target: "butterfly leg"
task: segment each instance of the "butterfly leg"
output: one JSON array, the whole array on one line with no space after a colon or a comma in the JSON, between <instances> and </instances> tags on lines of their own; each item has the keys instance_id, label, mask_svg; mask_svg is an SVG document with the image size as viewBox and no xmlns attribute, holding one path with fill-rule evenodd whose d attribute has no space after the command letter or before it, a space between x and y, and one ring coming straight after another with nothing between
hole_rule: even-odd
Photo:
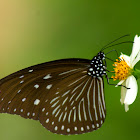
<instances>
[{"instance_id":1,"label":"butterfly leg","mask_svg":"<svg viewBox=\"0 0 140 140\"><path fill-rule=\"evenodd\" d=\"M115 73L115 72L107 70L106 67L107 69L107 65L106 61L104 61L105 63L104 62L105 67L105 71L112 72L110 73ZM113 61L113 60L112 59L112 61Z\"/></svg>"},{"instance_id":2,"label":"butterfly leg","mask_svg":"<svg viewBox=\"0 0 140 140\"><path fill-rule=\"evenodd\" d=\"M107 59L111 61L115 62L115 61L107 57L104 57Z\"/></svg>"},{"instance_id":3,"label":"butterfly leg","mask_svg":"<svg viewBox=\"0 0 140 140\"><path fill-rule=\"evenodd\" d=\"M104 55L106 55L114 51L116 52L117 58L119 57L118 52L114 49L109 52ZM105 56L105 58L107 58L109 60L114 62L115 61Z\"/></svg>"},{"instance_id":4,"label":"butterfly leg","mask_svg":"<svg viewBox=\"0 0 140 140\"><path fill-rule=\"evenodd\" d=\"M108 84L111 85L115 85L116 87L116 84L110 84L109 81L110 78L106 75L107 81ZM127 86L122 85L118 85L117 86L120 86L121 86L127 89L131 89L126 87Z\"/></svg>"},{"instance_id":5,"label":"butterfly leg","mask_svg":"<svg viewBox=\"0 0 140 140\"><path fill-rule=\"evenodd\" d=\"M116 73L114 71L110 71L106 69L106 71L113 73Z\"/></svg>"}]
</instances>

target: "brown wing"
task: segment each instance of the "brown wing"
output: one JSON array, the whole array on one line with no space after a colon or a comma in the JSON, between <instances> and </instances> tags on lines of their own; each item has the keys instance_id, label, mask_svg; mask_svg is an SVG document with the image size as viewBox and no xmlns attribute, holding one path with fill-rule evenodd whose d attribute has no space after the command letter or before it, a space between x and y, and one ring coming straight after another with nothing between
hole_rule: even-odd
<instances>
[{"instance_id":1,"label":"brown wing","mask_svg":"<svg viewBox=\"0 0 140 140\"><path fill-rule=\"evenodd\" d=\"M17 72L6 77L0 80L0 92L1 90L0 99L0 112L3 113L17 114L25 118L29 118L33 119L38 120L49 130L55 133L62 134L76 134L83 133L95 130L101 126L104 121L105 115L104 95L103 90L103 82L102 78L98 79L97 78L93 79L92 77L87 75L88 70L90 62L89 60L81 59L66 59L64 60L59 60L45 63L30 67Z\"/></svg>"},{"instance_id":2,"label":"brown wing","mask_svg":"<svg viewBox=\"0 0 140 140\"><path fill-rule=\"evenodd\" d=\"M102 78L93 78L90 76L86 75L86 77L81 71L78 76L75 74L61 81L54 86L49 92L49 96L45 98L44 99L44 103L40 106L42 107L39 114L39 119L43 126L49 130L54 133L67 135L72 134L80 134L93 131L101 127L105 119L106 113L104 97L103 80Z\"/></svg>"}]
</instances>

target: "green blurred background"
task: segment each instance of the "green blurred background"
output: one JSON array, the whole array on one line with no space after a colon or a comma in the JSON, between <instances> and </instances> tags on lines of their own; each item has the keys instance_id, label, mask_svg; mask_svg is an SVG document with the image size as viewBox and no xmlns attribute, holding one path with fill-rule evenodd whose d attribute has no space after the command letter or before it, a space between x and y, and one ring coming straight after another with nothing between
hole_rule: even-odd
<instances>
[{"instance_id":1,"label":"green blurred background","mask_svg":"<svg viewBox=\"0 0 140 140\"><path fill-rule=\"evenodd\" d=\"M0 3L0 79L7 75L23 68L36 64L52 60L66 58L85 58L90 59L99 52L102 47L116 38L129 33L132 35L119 41L133 40L135 34L140 34L140 0L123 0L78 0L6 0L1 0ZM107 84L105 78L105 93L107 113L106 120L102 127L98 130L87 134L72 136L64 136L53 134L42 127L38 121L28 120L15 115L4 114L0 114L0 140L59 140L57 139L66 140L83 140L88 139L101 140L112 139L117 140L128 139L139 139L140 125L140 95L138 94L135 102L130 106L130 110L126 113L123 106L120 103L120 88L116 88ZM129 55L131 51L132 44L125 44L114 47L119 53L123 52ZM116 56L112 53L108 56L115 60ZM112 62L108 61L108 69L111 69ZM136 66L140 68L140 63ZM140 79L138 82L140 89ZM113 48L106 50L107 52Z\"/></svg>"}]
</instances>

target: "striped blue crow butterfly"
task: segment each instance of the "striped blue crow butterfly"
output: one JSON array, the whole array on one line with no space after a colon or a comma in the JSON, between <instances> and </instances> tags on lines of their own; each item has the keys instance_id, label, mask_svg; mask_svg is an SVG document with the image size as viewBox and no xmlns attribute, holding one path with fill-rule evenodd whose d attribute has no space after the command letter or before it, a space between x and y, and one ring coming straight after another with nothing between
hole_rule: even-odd
<instances>
[{"instance_id":1,"label":"striped blue crow butterfly","mask_svg":"<svg viewBox=\"0 0 140 140\"><path fill-rule=\"evenodd\" d=\"M45 128L54 133L67 135L74 134L80 134L96 130L101 127L105 120L106 115L106 111L104 95L104 86L103 75L108 79L106 71L106 57L103 51L105 49L115 45L108 46L112 43L125 36L123 36L106 45L96 56L94 56L92 60L82 59L65 59L48 62L40 64L23 69L8 76L0 80L0 113L18 114L22 117L30 119L39 120L40 122ZM128 43L127 41L122 43ZM119 43L114 45L121 44Z\"/></svg>"}]
</instances>

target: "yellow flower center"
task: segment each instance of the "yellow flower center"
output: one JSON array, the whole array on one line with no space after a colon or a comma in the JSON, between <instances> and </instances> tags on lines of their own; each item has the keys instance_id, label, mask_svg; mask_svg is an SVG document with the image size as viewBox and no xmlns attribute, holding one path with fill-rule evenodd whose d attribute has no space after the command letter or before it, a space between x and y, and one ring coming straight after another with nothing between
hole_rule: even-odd
<instances>
[{"instance_id":1,"label":"yellow flower center","mask_svg":"<svg viewBox=\"0 0 140 140\"><path fill-rule=\"evenodd\" d=\"M119 58L119 59L120 60L116 59L116 63L115 61L113 65L115 68L114 67L115 76L110 77L114 79L112 80L123 80L127 79L128 76L131 75L132 70L128 65L123 58Z\"/></svg>"}]
</instances>

